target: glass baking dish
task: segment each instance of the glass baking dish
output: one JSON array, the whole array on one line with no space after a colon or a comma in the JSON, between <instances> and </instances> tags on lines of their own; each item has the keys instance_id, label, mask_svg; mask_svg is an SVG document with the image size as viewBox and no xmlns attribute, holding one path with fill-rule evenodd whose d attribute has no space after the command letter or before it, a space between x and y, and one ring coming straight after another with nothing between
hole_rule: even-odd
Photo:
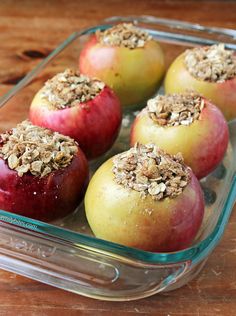
<instances>
[{"instance_id":1,"label":"glass baking dish","mask_svg":"<svg viewBox=\"0 0 236 316\"><path fill-rule=\"evenodd\" d=\"M201 182L205 198L205 217L199 233L191 247L178 252L166 253L153 253L123 246L95 238L92 234L87 224L82 203L74 213L62 219L49 223L42 222L10 213L0 210L0 268L5 269L72 292L99 299L120 301L140 299L159 292L173 290L185 284L196 276L201 270L210 254L214 249L222 236L236 198L236 178L235 174L236 148L236 120L229 123L230 135L230 144L222 164L211 174ZM114 23L122 21L133 21L150 32L152 36L160 42L165 52L168 65L173 58L188 47L196 45L206 45L224 41L227 47L236 50L236 31L227 29L205 27L189 23L146 16L138 17L113 17L108 19L101 25L93 27L74 33L45 58L22 79L22 69L33 66L44 55L44 51L26 51L20 56L18 66L14 73L9 69L9 77L1 77L0 96L0 132L8 129L27 117L29 106L34 95L47 79L68 67L76 67L80 50L89 35L99 29L105 29ZM116 153L128 148L129 128L137 112L137 108L125 111L119 137L111 150L102 157L90 163L91 174L105 160ZM7 64L3 64L2 69L6 68L2 73L7 74ZM10 110L12 114L10 121L7 116ZM163 93L162 87L158 93ZM13 82L17 84L12 88Z\"/></svg>"}]
</instances>

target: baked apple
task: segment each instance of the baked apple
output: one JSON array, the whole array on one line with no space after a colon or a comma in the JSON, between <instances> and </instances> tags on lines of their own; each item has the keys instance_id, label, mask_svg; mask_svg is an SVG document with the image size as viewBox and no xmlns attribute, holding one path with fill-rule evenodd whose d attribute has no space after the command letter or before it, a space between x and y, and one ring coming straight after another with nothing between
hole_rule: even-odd
<instances>
[{"instance_id":1,"label":"baked apple","mask_svg":"<svg viewBox=\"0 0 236 316\"><path fill-rule=\"evenodd\" d=\"M163 52L159 44L146 32L138 28L131 24L124 23L112 27L103 32L99 31L89 39L82 50L79 59L79 68L82 73L90 76L99 78L114 90L120 99L123 106L134 105L141 104L154 94L157 90L163 77L165 71L164 58Z\"/></svg>"},{"instance_id":2,"label":"baked apple","mask_svg":"<svg viewBox=\"0 0 236 316\"><path fill-rule=\"evenodd\" d=\"M188 50L179 56L171 65L167 72L165 80L165 93L181 93L187 90L194 90L211 101L214 104L220 108L227 120L236 118L236 53L230 50L226 50L223 44L206 47L201 47Z\"/></svg>"},{"instance_id":3,"label":"baked apple","mask_svg":"<svg viewBox=\"0 0 236 316\"><path fill-rule=\"evenodd\" d=\"M118 134L122 117L120 103L118 98L109 87L102 82L96 79L91 79L70 69L66 69L63 73L59 73L51 79L47 81L43 88L35 95L30 108L30 119L33 124L52 129L70 137L76 140L88 159L96 158L108 150L112 145Z\"/></svg>"},{"instance_id":4,"label":"baked apple","mask_svg":"<svg viewBox=\"0 0 236 316\"><path fill-rule=\"evenodd\" d=\"M139 142L144 144L152 142L164 150L171 154L175 154L181 152L187 165L191 167L193 171L198 178L202 178L212 171L221 161L227 148L229 136L227 124L222 113L219 109L206 99L195 93L186 93L182 94L171 94L163 96L159 95L156 98L148 100L146 108L143 109L136 118L131 129L131 145Z\"/></svg>"},{"instance_id":5,"label":"baked apple","mask_svg":"<svg viewBox=\"0 0 236 316\"><path fill-rule=\"evenodd\" d=\"M68 137L37 126L32 125L29 121L24 121L10 131L0 135L0 209L36 219L45 220L52 220L66 215L75 210L82 198L85 191L88 178L88 165L85 156L74 140Z\"/></svg>"},{"instance_id":6,"label":"baked apple","mask_svg":"<svg viewBox=\"0 0 236 316\"><path fill-rule=\"evenodd\" d=\"M105 162L96 172L90 182L85 197L85 208L88 221L92 230L97 237L124 245L150 251L175 251L189 246L197 233L202 221L204 210L203 195L198 181L190 169L184 165L181 155L171 156L159 149L154 144L140 145L136 144L133 148L114 157Z\"/></svg>"}]
</instances>

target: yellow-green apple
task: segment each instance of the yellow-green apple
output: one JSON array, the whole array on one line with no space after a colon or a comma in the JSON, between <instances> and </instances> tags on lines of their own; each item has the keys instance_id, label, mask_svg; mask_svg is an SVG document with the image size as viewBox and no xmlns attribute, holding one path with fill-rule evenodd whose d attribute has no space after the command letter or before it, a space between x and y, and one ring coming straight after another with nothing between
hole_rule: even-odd
<instances>
[{"instance_id":1,"label":"yellow-green apple","mask_svg":"<svg viewBox=\"0 0 236 316\"><path fill-rule=\"evenodd\" d=\"M43 88L38 91L33 100L30 109L29 117L33 124L45 127L69 136L76 140L88 159L93 159L105 153L113 144L118 134L120 128L122 116L120 102L118 98L110 88L100 81L83 76L71 70L66 70L65 72L57 75L50 80ZM62 90L58 90L58 86L62 86Z\"/></svg>"},{"instance_id":2,"label":"yellow-green apple","mask_svg":"<svg viewBox=\"0 0 236 316\"><path fill-rule=\"evenodd\" d=\"M212 52L211 57L205 53L205 58L202 62L198 60L186 59L191 52L190 50L182 54L175 59L167 71L164 83L166 93L181 93L187 90L193 90L199 93L208 99L214 104L219 107L227 120L230 120L236 117L236 54L232 52L223 50L221 45L220 51L222 55L227 57L218 58ZM191 56L196 52L201 49L201 51L207 51L207 48L200 48L195 50ZM190 65L192 61L193 65L191 69ZM200 70L198 72L197 70L199 66ZM222 68L226 68L226 70Z\"/></svg>"},{"instance_id":3,"label":"yellow-green apple","mask_svg":"<svg viewBox=\"0 0 236 316\"><path fill-rule=\"evenodd\" d=\"M201 224L204 212L204 206L203 195L198 180L189 168L176 158L165 154L150 144L146 146L137 146L108 160L96 171L89 184L85 197L85 205L86 215L90 226L95 236L107 240L124 245L150 251L176 251L190 245L197 233Z\"/></svg>"},{"instance_id":4,"label":"yellow-green apple","mask_svg":"<svg viewBox=\"0 0 236 316\"><path fill-rule=\"evenodd\" d=\"M123 106L142 104L146 99L150 97L158 90L165 71L164 54L159 44L154 40L145 32L137 28L130 24L121 24L105 31L91 36L91 37L82 50L79 59L79 68L81 72L89 76L96 77L104 82L113 89L120 99Z\"/></svg>"},{"instance_id":5,"label":"yellow-green apple","mask_svg":"<svg viewBox=\"0 0 236 316\"><path fill-rule=\"evenodd\" d=\"M62 217L75 210L79 203L82 199L85 192L88 180L88 164L85 156L79 147L74 144L74 140L65 139L63 135L55 134L47 130L42 131L25 122L16 128L7 133L1 135L0 154L0 209L36 219L43 220L51 220ZM57 145L52 145L56 138L58 141ZM69 157L65 154L64 150L69 151ZM31 136L27 133L32 131ZM58 144L64 142L63 146Z\"/></svg>"},{"instance_id":6,"label":"yellow-green apple","mask_svg":"<svg viewBox=\"0 0 236 316\"><path fill-rule=\"evenodd\" d=\"M136 118L132 126L130 139L132 145L137 142L145 144L151 142L155 144L172 155L181 152L187 165L191 167L193 171L198 178L202 178L211 172L221 161L227 148L229 136L227 124L223 115L219 109L206 99L192 93L178 94L162 96L158 96L154 99L149 100L147 107L142 110Z\"/></svg>"}]
</instances>

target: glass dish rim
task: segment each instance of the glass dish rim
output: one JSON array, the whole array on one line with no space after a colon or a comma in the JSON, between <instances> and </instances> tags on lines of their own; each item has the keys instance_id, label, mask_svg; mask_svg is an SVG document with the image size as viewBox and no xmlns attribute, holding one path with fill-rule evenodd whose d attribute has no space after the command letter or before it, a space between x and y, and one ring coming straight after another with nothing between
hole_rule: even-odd
<instances>
[{"instance_id":1,"label":"glass dish rim","mask_svg":"<svg viewBox=\"0 0 236 316\"><path fill-rule=\"evenodd\" d=\"M42 222L15 214L0 210L0 221L7 223L11 223L15 221L14 226L21 230L29 225L34 225L38 229L31 229L27 228L29 232L34 233L34 232L41 233L47 238L47 236L53 237L74 244L78 244L95 249L98 251L103 251L124 257L128 257L139 261L151 264L170 264L189 261L196 263L208 255L211 250L216 246L223 233L236 198L236 179L235 170L233 170L228 179L230 187L229 193L213 231L203 240L188 248L175 252L167 253L149 252L120 245L94 237L89 236L50 224ZM73 33L57 47L16 85L0 98L0 108L20 90L30 83L35 76L58 54L71 43L81 36L95 33L98 30L104 30L112 24L102 24ZM125 17L124 19L131 21L134 19L141 22L149 23L150 18L158 19L153 17L142 17ZM195 44L210 44L208 40L200 38L189 36ZM162 36L162 32L154 30L148 29L153 36ZM109 20L115 20L115 22L122 21L122 17L113 17ZM236 120L229 122L229 126L236 126ZM220 32L220 27L216 32Z\"/></svg>"}]
</instances>

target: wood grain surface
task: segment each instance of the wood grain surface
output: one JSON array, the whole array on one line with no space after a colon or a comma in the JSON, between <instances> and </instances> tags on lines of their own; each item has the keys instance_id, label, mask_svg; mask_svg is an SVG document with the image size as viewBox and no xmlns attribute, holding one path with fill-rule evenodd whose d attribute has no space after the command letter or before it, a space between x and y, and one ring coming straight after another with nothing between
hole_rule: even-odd
<instances>
[{"instance_id":1,"label":"wood grain surface","mask_svg":"<svg viewBox=\"0 0 236 316\"><path fill-rule=\"evenodd\" d=\"M162 17L184 20L209 25L236 28L236 1L170 1L140 0L133 1L117 0L84 0L72 1L68 0L60 1L0 0L0 92L7 90L23 76L58 44L74 31L87 26L96 24L104 18L112 15L147 14ZM0 315L101 315L108 316L129 315L202 316L232 316L236 315L236 212L231 217L230 222L222 240L209 259L201 274L192 282L180 289L169 293L158 295L138 301L121 303L98 301L57 289L8 272L0 271ZM16 111L12 107L6 114L9 122L16 122L24 110L20 108Z\"/></svg>"}]
</instances>

